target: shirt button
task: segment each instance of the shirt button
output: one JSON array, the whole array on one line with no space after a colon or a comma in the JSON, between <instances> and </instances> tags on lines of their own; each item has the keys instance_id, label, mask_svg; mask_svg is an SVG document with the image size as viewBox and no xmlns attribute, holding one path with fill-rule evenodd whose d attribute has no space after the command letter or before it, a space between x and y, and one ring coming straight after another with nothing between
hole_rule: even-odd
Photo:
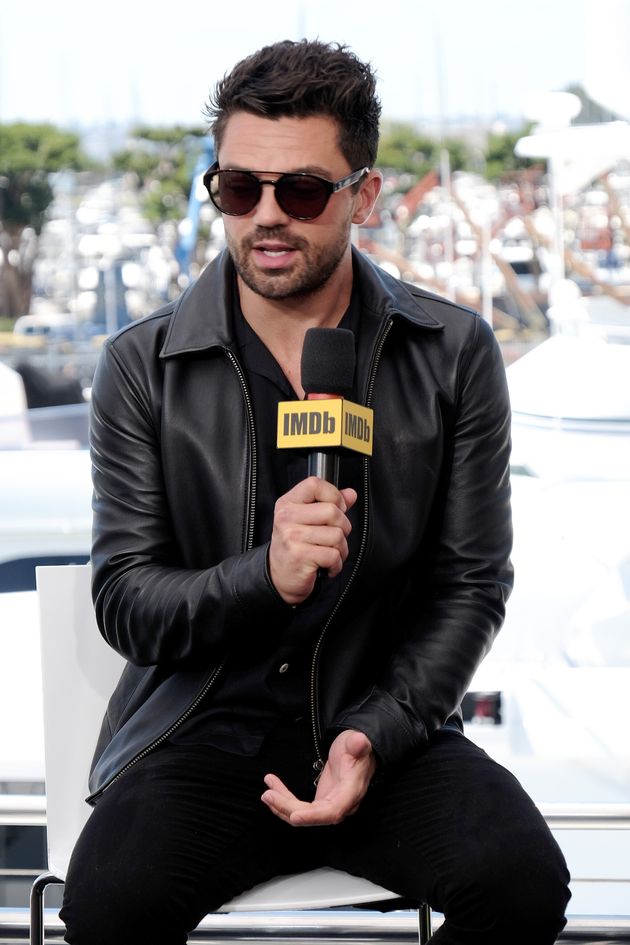
<instances>
[{"instance_id":1,"label":"shirt button","mask_svg":"<svg viewBox=\"0 0 630 945\"><path fill-rule=\"evenodd\" d=\"M278 671L282 674L286 672L289 668L289 664L285 662L280 666Z\"/></svg>"}]
</instances>

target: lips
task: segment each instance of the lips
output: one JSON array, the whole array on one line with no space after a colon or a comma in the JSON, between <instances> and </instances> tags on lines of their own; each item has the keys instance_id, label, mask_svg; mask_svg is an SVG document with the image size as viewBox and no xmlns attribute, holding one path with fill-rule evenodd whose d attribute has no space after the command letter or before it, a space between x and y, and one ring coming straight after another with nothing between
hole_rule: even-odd
<instances>
[{"instance_id":1,"label":"lips","mask_svg":"<svg viewBox=\"0 0 630 945\"><path fill-rule=\"evenodd\" d=\"M263 268L270 269L283 268L290 264L294 260L297 250L295 247L285 244L273 243L266 242L264 243L257 243L252 246L252 255L257 265Z\"/></svg>"},{"instance_id":2,"label":"lips","mask_svg":"<svg viewBox=\"0 0 630 945\"><path fill-rule=\"evenodd\" d=\"M295 246L282 242L260 241L253 244L252 249L272 255L278 255L282 253L294 251Z\"/></svg>"}]
</instances>

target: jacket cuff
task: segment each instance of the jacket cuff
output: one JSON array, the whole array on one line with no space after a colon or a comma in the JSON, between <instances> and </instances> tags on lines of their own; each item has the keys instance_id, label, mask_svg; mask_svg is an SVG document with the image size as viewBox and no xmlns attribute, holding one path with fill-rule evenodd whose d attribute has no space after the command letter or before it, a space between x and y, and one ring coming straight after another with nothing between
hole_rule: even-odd
<instances>
[{"instance_id":1,"label":"jacket cuff","mask_svg":"<svg viewBox=\"0 0 630 945\"><path fill-rule=\"evenodd\" d=\"M355 729L361 731L369 738L379 763L379 768L385 768L400 761L413 752L418 750L426 744L427 738L426 726L417 721L412 725L409 718L397 702L384 690L375 687L362 701L350 707L338 716L327 730L328 744L344 729Z\"/></svg>"},{"instance_id":2,"label":"jacket cuff","mask_svg":"<svg viewBox=\"0 0 630 945\"><path fill-rule=\"evenodd\" d=\"M284 601L275 588L271 580L268 567L268 543L251 550L240 557L234 571L232 578L232 591L241 611L249 618L255 618L258 624L262 613L267 617L282 616L286 617L292 614L292 607Z\"/></svg>"}]
</instances>

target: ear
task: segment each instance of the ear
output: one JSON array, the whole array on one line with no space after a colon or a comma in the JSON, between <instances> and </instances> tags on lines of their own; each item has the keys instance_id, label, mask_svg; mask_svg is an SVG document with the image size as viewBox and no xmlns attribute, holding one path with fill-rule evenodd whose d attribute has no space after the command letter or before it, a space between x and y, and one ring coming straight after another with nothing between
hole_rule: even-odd
<instances>
[{"instance_id":1,"label":"ear","mask_svg":"<svg viewBox=\"0 0 630 945\"><path fill-rule=\"evenodd\" d=\"M381 189L383 180L381 171L373 169L362 182L359 191L355 197L355 205L352 220L353 223L359 225L363 224L369 219Z\"/></svg>"}]
</instances>

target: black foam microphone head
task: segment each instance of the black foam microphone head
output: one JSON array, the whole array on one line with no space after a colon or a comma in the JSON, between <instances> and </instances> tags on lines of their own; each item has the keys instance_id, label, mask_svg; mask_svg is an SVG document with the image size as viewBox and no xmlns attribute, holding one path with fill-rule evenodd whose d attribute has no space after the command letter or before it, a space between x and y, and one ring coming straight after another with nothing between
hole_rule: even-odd
<instances>
[{"instance_id":1,"label":"black foam microphone head","mask_svg":"<svg viewBox=\"0 0 630 945\"><path fill-rule=\"evenodd\" d=\"M347 329L337 328L309 328L305 334L301 362L301 380L302 386L307 394L332 394L347 397L352 394L355 368L355 345L353 332Z\"/></svg>"}]
</instances>

